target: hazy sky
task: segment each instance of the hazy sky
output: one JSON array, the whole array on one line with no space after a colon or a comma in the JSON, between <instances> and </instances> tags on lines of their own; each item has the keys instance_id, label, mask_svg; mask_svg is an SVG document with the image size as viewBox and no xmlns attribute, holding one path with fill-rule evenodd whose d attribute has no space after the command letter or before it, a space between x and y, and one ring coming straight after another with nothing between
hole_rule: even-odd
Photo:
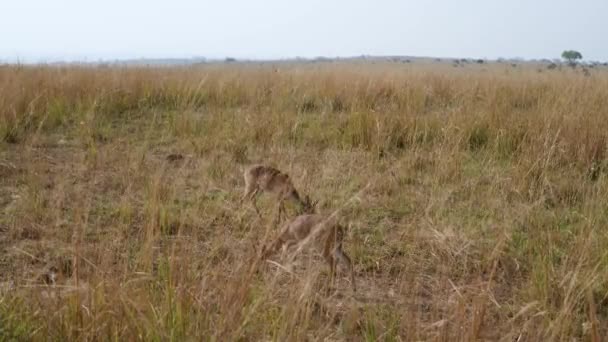
<instances>
[{"instance_id":1,"label":"hazy sky","mask_svg":"<svg viewBox=\"0 0 608 342\"><path fill-rule=\"evenodd\" d=\"M264 58L371 55L398 55L495 58L500 57L557 58L564 49L577 49L588 60L608 61L608 0L426 0L409 1L371 0L367 1L349 0L279 0L257 1L234 0L214 1L178 0L166 1L144 0L0 0L0 59L31 61L66 59L89 59L180 57L204 56L211 57Z\"/></svg>"}]
</instances>

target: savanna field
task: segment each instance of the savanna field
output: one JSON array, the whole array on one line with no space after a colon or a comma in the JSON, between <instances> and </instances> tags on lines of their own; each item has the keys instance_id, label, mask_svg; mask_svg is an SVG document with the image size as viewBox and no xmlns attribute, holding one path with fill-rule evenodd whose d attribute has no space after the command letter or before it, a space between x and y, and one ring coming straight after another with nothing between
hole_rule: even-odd
<instances>
[{"instance_id":1,"label":"savanna field","mask_svg":"<svg viewBox=\"0 0 608 342\"><path fill-rule=\"evenodd\" d=\"M362 341L605 341L608 337L608 68L574 69L500 63L468 64L454 68L450 63L342 62L338 63L210 64L184 67L0 66L0 340L289 341L293 340ZM262 194L258 201L262 218L246 203L239 203L244 189L243 170L256 163L268 164L288 173L297 189L317 202L318 213L333 214L348 228L343 247L353 261L358 289L353 293L347 273L342 268L332 288L327 288L328 268L321 256L306 249L292 263L278 255L260 262L260 250L280 232L273 222L276 205L273 195ZM297 206L287 202L288 218L296 216Z\"/></svg>"}]
</instances>

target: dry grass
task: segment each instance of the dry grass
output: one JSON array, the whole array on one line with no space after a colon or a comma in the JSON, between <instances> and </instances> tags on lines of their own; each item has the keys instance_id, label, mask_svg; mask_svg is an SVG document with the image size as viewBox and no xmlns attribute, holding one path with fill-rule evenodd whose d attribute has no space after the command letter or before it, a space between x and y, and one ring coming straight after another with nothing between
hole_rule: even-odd
<instances>
[{"instance_id":1,"label":"dry grass","mask_svg":"<svg viewBox=\"0 0 608 342\"><path fill-rule=\"evenodd\" d=\"M453 68L448 65L378 64L244 65L158 69L0 66L0 335L3 339L64 340L439 340L600 340L608 337L608 211L607 192L608 72L595 68L588 78L577 70L545 71L499 64ZM306 254L296 260L294 271L254 260L263 243L279 232L272 224L272 199L260 200L265 220L238 206L244 167L255 162L267 162L291 174L298 189L319 201L322 213L332 212L368 183L372 184L358 203L344 207L340 219L351 224L344 246L356 266L358 292L353 295L345 278L329 296L323 288L328 271L319 256ZM48 284L52 269L57 282Z\"/></svg>"}]
</instances>

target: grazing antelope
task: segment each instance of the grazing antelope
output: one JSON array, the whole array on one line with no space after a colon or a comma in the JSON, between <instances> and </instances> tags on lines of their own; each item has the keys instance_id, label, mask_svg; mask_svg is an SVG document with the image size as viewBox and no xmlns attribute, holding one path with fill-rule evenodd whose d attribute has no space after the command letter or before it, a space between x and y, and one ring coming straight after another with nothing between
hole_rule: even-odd
<instances>
[{"instance_id":1,"label":"grazing antelope","mask_svg":"<svg viewBox=\"0 0 608 342\"><path fill-rule=\"evenodd\" d=\"M355 280L353 266L350 259L343 250L343 242L345 233L345 229L342 225L335 223L324 223L329 217L317 214L306 214L298 216L284 227L277 239L269 247L264 246L262 250L262 259L265 260L280 249L288 249L298 244L302 244L307 239L312 239L311 243L318 249L320 249L324 258L330 266L330 283L333 283L335 274L336 263L336 259L342 263L348 268L350 275L353 291L356 292Z\"/></svg>"},{"instance_id":2,"label":"grazing antelope","mask_svg":"<svg viewBox=\"0 0 608 342\"><path fill-rule=\"evenodd\" d=\"M257 195L261 192L275 193L278 198L278 207L277 222L280 222L281 214L285 212L284 201L288 199L300 204L301 213L309 213L313 211L314 206L307 195L303 200L296 190L288 175L270 166L259 165L255 165L244 171L245 189L244 194L241 200L241 203L248 198L251 201L256 212L261 219L261 215L256 204Z\"/></svg>"}]
</instances>

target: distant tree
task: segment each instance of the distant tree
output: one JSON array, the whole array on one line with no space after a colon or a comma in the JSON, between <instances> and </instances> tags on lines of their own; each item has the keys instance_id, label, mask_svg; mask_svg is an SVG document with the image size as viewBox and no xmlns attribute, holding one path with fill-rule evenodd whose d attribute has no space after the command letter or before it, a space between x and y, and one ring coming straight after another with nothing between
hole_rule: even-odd
<instances>
[{"instance_id":1,"label":"distant tree","mask_svg":"<svg viewBox=\"0 0 608 342\"><path fill-rule=\"evenodd\" d=\"M565 50L567 51L563 51L562 55L560 56L567 61L569 65L574 66L576 65L576 61L583 58L582 54L580 52L573 50Z\"/></svg>"},{"instance_id":2,"label":"distant tree","mask_svg":"<svg viewBox=\"0 0 608 342\"><path fill-rule=\"evenodd\" d=\"M226 63L229 63L236 62L236 59L231 57L226 57L225 60Z\"/></svg>"},{"instance_id":3,"label":"distant tree","mask_svg":"<svg viewBox=\"0 0 608 342\"><path fill-rule=\"evenodd\" d=\"M484 60L483 59L480 59L476 60L476 63L481 64L485 63L484 62Z\"/></svg>"}]
</instances>

